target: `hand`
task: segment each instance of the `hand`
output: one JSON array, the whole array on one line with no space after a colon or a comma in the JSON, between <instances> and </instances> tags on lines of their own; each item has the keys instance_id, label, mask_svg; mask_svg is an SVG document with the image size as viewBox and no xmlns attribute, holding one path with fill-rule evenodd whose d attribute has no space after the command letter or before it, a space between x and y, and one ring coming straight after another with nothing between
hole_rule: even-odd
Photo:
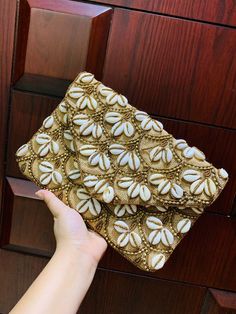
<instances>
[{"instance_id":1,"label":"hand","mask_svg":"<svg viewBox=\"0 0 236 314\"><path fill-rule=\"evenodd\" d=\"M92 258L95 263L98 263L107 248L107 244L104 238L103 238L92 230L88 230L80 214L76 210L71 208L67 206L61 201L51 192L47 190L40 190L35 193L40 199L44 200L54 217L54 233L56 240L57 248L63 248L61 249L69 248L78 249L83 255L83 253Z\"/></svg>"}]
</instances>

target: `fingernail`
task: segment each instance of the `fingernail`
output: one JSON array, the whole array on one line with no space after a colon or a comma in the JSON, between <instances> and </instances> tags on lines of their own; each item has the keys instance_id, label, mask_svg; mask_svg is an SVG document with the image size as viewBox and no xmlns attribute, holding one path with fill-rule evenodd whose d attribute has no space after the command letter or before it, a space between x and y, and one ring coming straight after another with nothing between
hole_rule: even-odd
<instances>
[{"instance_id":1,"label":"fingernail","mask_svg":"<svg viewBox=\"0 0 236 314\"><path fill-rule=\"evenodd\" d=\"M42 200L43 200L43 194L41 190L37 190L39 191L35 192L36 195Z\"/></svg>"}]
</instances>

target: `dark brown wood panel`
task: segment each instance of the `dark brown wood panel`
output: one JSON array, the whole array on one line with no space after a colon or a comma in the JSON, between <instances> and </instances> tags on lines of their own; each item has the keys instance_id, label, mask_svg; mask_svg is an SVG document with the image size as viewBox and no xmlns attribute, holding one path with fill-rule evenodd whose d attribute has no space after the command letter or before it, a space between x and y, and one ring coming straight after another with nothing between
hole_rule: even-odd
<instances>
[{"instance_id":1,"label":"dark brown wood panel","mask_svg":"<svg viewBox=\"0 0 236 314\"><path fill-rule=\"evenodd\" d=\"M2 247L10 249L42 255L49 256L54 252L56 246L53 231L53 219L52 215L43 201L42 203L34 193L38 190L37 186L28 181L12 178L7 178L4 196L4 210L1 243Z\"/></svg>"},{"instance_id":2,"label":"dark brown wood panel","mask_svg":"<svg viewBox=\"0 0 236 314\"><path fill-rule=\"evenodd\" d=\"M0 279L1 285L0 292L0 312L3 314L7 314L10 310L17 302L45 266L49 259L30 256L25 254L21 254L0 249L0 259L1 263L0 272Z\"/></svg>"},{"instance_id":3,"label":"dark brown wood panel","mask_svg":"<svg viewBox=\"0 0 236 314\"><path fill-rule=\"evenodd\" d=\"M84 300L78 313L82 314L91 313L101 314L108 313L118 314L122 313L127 314L135 313L140 314L145 314L147 310L150 314L159 312L169 314L173 313L178 314L199 313L205 292L205 288L197 287L190 285L160 280L151 280L147 278L102 270L97 270L96 274L89 291ZM4 314L9 313L10 309L14 306L30 285L46 265L49 259L44 258L40 258L4 250L0 250L0 258L1 262L0 273L1 290L0 297L0 311Z\"/></svg>"},{"instance_id":4,"label":"dark brown wood panel","mask_svg":"<svg viewBox=\"0 0 236 314\"><path fill-rule=\"evenodd\" d=\"M15 21L16 7L16 1L0 1L0 28L1 32L0 39L0 108L1 112L0 115L0 143L1 147L0 152L0 205L1 203L2 195L3 177L5 165L4 164L4 159L6 148L7 125L8 107L9 94L10 94L9 87L10 89L11 71L13 54L14 36Z\"/></svg>"},{"instance_id":5,"label":"dark brown wood panel","mask_svg":"<svg viewBox=\"0 0 236 314\"><path fill-rule=\"evenodd\" d=\"M232 128L236 127L236 40L236 30L197 22L193 22L141 12L117 9L114 12L104 72L104 83L127 96L130 103L150 113L162 116L213 124Z\"/></svg>"},{"instance_id":6,"label":"dark brown wood panel","mask_svg":"<svg viewBox=\"0 0 236 314\"><path fill-rule=\"evenodd\" d=\"M148 0L137 0L133 1L127 0L90 0L90 2L97 2L111 5L122 6L128 8L130 8L165 14L199 20L222 24L236 26L236 6L235 2L227 0L218 0L208 1L200 0L196 1L192 0L188 1L184 0Z\"/></svg>"},{"instance_id":7,"label":"dark brown wood panel","mask_svg":"<svg viewBox=\"0 0 236 314\"><path fill-rule=\"evenodd\" d=\"M210 289L207 293L201 314L235 314L236 312L236 293L234 293L227 291L223 291L214 289Z\"/></svg>"},{"instance_id":8,"label":"dark brown wood panel","mask_svg":"<svg viewBox=\"0 0 236 314\"><path fill-rule=\"evenodd\" d=\"M99 5L89 4L79 2L64 0L60 0L53 2L46 0L21 0L19 12L14 77L14 83L26 73L70 80L74 79L78 72L85 69L93 71L99 77L101 77L105 55L107 40L112 12L111 8Z\"/></svg>"},{"instance_id":9,"label":"dark brown wood panel","mask_svg":"<svg viewBox=\"0 0 236 314\"><path fill-rule=\"evenodd\" d=\"M155 314L159 313L166 314L199 314L205 293L205 288L201 287L162 280L156 280L138 276L116 272L98 270L91 287L82 304L79 313L82 314L89 314L93 313L100 314L108 313L117 314L147 314L145 313Z\"/></svg>"},{"instance_id":10,"label":"dark brown wood panel","mask_svg":"<svg viewBox=\"0 0 236 314\"><path fill-rule=\"evenodd\" d=\"M51 97L24 92L16 91L12 91L11 106L9 129L8 151L7 166L7 175L12 176L25 178L21 173L15 160L15 153L18 148L29 140L42 124L43 120L53 111L60 102L60 98Z\"/></svg>"}]
</instances>

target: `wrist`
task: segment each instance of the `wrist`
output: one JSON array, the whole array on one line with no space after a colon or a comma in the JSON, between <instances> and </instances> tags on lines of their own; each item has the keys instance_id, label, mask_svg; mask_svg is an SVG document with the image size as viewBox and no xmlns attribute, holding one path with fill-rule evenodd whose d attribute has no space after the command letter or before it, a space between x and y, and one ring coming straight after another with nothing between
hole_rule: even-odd
<instances>
[{"instance_id":1,"label":"wrist","mask_svg":"<svg viewBox=\"0 0 236 314\"><path fill-rule=\"evenodd\" d=\"M59 243L61 244L57 244L56 249L54 254L61 254L64 259L66 255L67 256L76 260L79 262L84 262L89 266L96 269L99 261L100 260L96 258L87 250L89 249L84 248L80 245L72 243Z\"/></svg>"}]
</instances>

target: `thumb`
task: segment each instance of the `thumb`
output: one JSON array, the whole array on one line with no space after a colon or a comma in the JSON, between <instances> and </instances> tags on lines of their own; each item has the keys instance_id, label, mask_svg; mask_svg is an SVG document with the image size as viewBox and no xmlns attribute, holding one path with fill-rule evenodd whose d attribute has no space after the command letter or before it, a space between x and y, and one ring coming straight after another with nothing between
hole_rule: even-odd
<instances>
[{"instance_id":1,"label":"thumb","mask_svg":"<svg viewBox=\"0 0 236 314\"><path fill-rule=\"evenodd\" d=\"M61 213L67 209L67 206L60 200L50 191L46 190L40 190L35 193L40 199L44 201L55 218L59 218L58 217Z\"/></svg>"}]
</instances>

